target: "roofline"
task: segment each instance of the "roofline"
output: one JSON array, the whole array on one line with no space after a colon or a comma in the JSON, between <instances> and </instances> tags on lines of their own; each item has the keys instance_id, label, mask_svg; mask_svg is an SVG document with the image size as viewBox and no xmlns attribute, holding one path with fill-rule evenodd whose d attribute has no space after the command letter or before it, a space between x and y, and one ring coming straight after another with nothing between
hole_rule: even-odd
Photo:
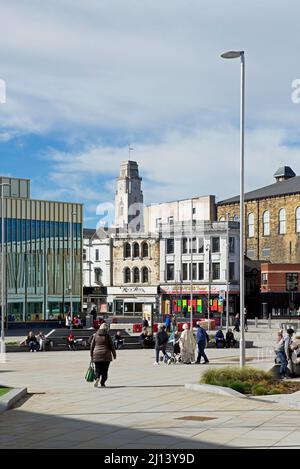
<instances>
[{"instance_id":1,"label":"roofline","mask_svg":"<svg viewBox=\"0 0 300 469\"><path fill-rule=\"evenodd\" d=\"M250 198L246 198L246 193L244 197L244 202L259 200L264 199L277 198L287 196L287 195L300 194L300 190L296 192L294 191L292 192L288 192L280 194L275 195L261 196ZM230 199L229 198L227 202L226 198L224 201L217 202L216 206L223 205L228 205L239 204L239 200L235 201L230 201ZM236 196L236 197L240 198L240 196Z\"/></svg>"},{"instance_id":2,"label":"roofline","mask_svg":"<svg viewBox=\"0 0 300 469\"><path fill-rule=\"evenodd\" d=\"M160 205L172 203L177 202L181 202L189 200L193 200L202 198L207 197L216 197L215 195L211 194L209 195L205 195L192 197L183 199L179 199L165 202L155 203L150 204L146 205L146 207L150 207L156 205Z\"/></svg>"}]
</instances>

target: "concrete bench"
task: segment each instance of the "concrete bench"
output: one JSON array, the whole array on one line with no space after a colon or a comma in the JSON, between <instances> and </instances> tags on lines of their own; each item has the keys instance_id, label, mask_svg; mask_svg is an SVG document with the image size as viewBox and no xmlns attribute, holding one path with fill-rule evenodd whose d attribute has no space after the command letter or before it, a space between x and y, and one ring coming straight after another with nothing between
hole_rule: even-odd
<instances>
[{"instance_id":1,"label":"concrete bench","mask_svg":"<svg viewBox=\"0 0 300 469\"><path fill-rule=\"evenodd\" d=\"M254 341L245 340L245 348L253 348L254 346ZM216 343L214 341L210 341L207 345L207 348L226 348L224 347L216 347ZM239 348L239 340L236 340L236 343L234 348Z\"/></svg>"}]
</instances>

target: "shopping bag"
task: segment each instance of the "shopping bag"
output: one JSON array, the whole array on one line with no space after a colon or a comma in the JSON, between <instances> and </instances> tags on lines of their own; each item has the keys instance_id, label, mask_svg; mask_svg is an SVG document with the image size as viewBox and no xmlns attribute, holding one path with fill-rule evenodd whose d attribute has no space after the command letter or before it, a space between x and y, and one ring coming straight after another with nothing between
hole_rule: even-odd
<instances>
[{"instance_id":1,"label":"shopping bag","mask_svg":"<svg viewBox=\"0 0 300 469\"><path fill-rule=\"evenodd\" d=\"M86 373L85 378L87 382L93 382L95 378L95 373L94 366L93 362L90 362L90 364Z\"/></svg>"}]
</instances>

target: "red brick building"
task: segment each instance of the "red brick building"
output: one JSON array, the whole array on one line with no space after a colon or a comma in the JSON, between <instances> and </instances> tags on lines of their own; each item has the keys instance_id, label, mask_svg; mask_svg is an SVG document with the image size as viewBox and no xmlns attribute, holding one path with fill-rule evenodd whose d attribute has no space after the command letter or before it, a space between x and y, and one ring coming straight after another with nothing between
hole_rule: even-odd
<instances>
[{"instance_id":1,"label":"red brick building","mask_svg":"<svg viewBox=\"0 0 300 469\"><path fill-rule=\"evenodd\" d=\"M265 316L270 314L274 317L285 317L289 316L294 317L298 315L298 310L300 306L300 293L299 289L300 271L300 263L291 264L289 263L276 264L270 263L261 263L261 290L262 312Z\"/></svg>"}]
</instances>

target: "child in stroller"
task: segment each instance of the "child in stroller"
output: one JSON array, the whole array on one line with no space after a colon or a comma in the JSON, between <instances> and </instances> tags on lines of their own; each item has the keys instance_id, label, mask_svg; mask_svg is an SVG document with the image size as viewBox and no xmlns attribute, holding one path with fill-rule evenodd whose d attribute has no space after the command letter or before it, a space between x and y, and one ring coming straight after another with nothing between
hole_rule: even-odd
<instances>
[{"instance_id":1,"label":"child in stroller","mask_svg":"<svg viewBox=\"0 0 300 469\"><path fill-rule=\"evenodd\" d=\"M165 358L165 362L168 364L175 364L181 362L181 353L179 343L179 338L177 333L176 332L172 332L169 338L166 351L167 352L167 356Z\"/></svg>"}]
</instances>

